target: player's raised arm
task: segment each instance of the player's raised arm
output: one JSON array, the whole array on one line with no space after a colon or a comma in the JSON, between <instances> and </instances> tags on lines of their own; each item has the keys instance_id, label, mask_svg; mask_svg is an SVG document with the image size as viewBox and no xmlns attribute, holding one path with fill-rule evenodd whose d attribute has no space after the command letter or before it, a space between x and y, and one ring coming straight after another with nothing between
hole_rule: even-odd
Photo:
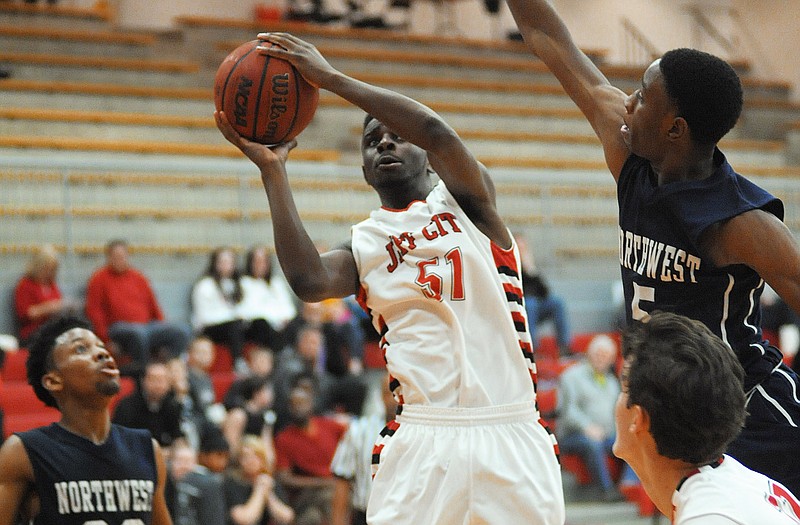
<instances>
[{"instance_id":1,"label":"player's raised arm","mask_svg":"<svg viewBox=\"0 0 800 525\"><path fill-rule=\"evenodd\" d=\"M494 187L484 168L469 151L453 129L437 114L426 106L410 98L390 90L374 86L350 77L333 68L312 45L292 35L281 33L264 33L257 36L279 45L263 49L264 53L290 61L312 85L329 90L356 105L384 124L401 138L425 150L432 167L476 225L490 238L505 247L510 246L511 239L496 210Z\"/></svg>"},{"instance_id":2,"label":"player's raised arm","mask_svg":"<svg viewBox=\"0 0 800 525\"><path fill-rule=\"evenodd\" d=\"M270 206L276 254L286 278L296 295L305 302L317 302L327 298L348 296L356 292L358 280L356 265L351 251L344 249L335 249L321 256L302 223L291 192L285 168L285 163L290 150L296 146L296 140L271 148L245 139L235 131L223 113L215 111L215 119L218 127L227 140L236 146L259 167Z\"/></svg>"},{"instance_id":3,"label":"player's raised arm","mask_svg":"<svg viewBox=\"0 0 800 525\"><path fill-rule=\"evenodd\" d=\"M603 146L608 167L616 180L629 152L620 134L625 112L626 94L610 84L608 80L592 61L577 47L569 31L551 4L546 0L508 0L508 4L524 40L531 49L548 67L557 78L567 93L588 119Z\"/></svg>"}]
</instances>

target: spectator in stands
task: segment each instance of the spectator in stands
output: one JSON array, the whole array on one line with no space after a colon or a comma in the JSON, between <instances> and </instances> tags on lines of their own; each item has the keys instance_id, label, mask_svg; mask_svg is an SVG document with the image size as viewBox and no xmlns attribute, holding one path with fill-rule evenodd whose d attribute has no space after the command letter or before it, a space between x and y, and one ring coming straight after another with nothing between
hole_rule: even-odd
<instances>
[{"instance_id":1,"label":"spectator in stands","mask_svg":"<svg viewBox=\"0 0 800 525\"><path fill-rule=\"evenodd\" d=\"M268 443L272 443L272 431L276 418L273 405L275 397L272 382L269 378L257 376L251 376L244 382L242 393L245 402L243 406L232 408L227 414L222 426L223 432L234 456L238 454L241 441L244 435L256 435L265 439Z\"/></svg>"},{"instance_id":2,"label":"spectator in stands","mask_svg":"<svg viewBox=\"0 0 800 525\"><path fill-rule=\"evenodd\" d=\"M198 456L198 463L219 478L222 483L223 476L230 462L230 447L221 430L217 425L207 421L201 430L200 439L200 446Z\"/></svg>"},{"instance_id":3,"label":"spectator in stands","mask_svg":"<svg viewBox=\"0 0 800 525\"><path fill-rule=\"evenodd\" d=\"M237 467L225 476L224 490L229 523L233 525L282 525L293 523L300 525L300 521L293 521L295 516L291 508L278 497L274 480L271 475L272 465L269 460L265 442L258 436L249 435L244 437Z\"/></svg>"},{"instance_id":4,"label":"spectator in stands","mask_svg":"<svg viewBox=\"0 0 800 525\"><path fill-rule=\"evenodd\" d=\"M360 415L366 390L366 384L362 377L350 374L335 375L328 371L323 360L324 338L321 330L312 325L301 328L295 346L285 348L278 356L274 377L276 398L275 407L277 418L275 432L279 431L290 420L289 399L292 385L299 376L313 377L315 385L314 414L321 414L332 412Z\"/></svg>"},{"instance_id":5,"label":"spectator in stands","mask_svg":"<svg viewBox=\"0 0 800 525\"><path fill-rule=\"evenodd\" d=\"M169 466L169 474L166 487L166 494L167 504L174 523L178 525L226 525L227 521L225 502L222 486L222 480L207 469L198 463L198 451L187 441L183 439L177 439L171 446Z\"/></svg>"},{"instance_id":6,"label":"spectator in stands","mask_svg":"<svg viewBox=\"0 0 800 525\"><path fill-rule=\"evenodd\" d=\"M302 303L301 313L290 325L289 332L295 345L299 345L302 332L307 328L317 329L322 336L321 346L314 356L310 345L303 347L306 365L313 361L311 368L317 373L320 390L320 395L317 405L317 410L322 411L339 408L348 413L357 414L358 406L347 401L351 392L357 393L363 387L361 373L363 369L363 350L365 334L361 319L353 313L345 299L334 299L320 302ZM293 359L297 365L297 351L286 350L278 354L278 367L284 380L278 379L278 402L280 406L285 406L287 380L291 377L282 374L286 358ZM308 343L310 339L304 335L304 343Z\"/></svg>"},{"instance_id":7,"label":"spectator in stands","mask_svg":"<svg viewBox=\"0 0 800 525\"><path fill-rule=\"evenodd\" d=\"M247 252L244 272L241 278L242 300L238 306L238 315L246 324L246 338L256 343L279 351L291 342L287 333L288 324L298 316L297 300L282 274L273 264L271 254L265 245L256 245Z\"/></svg>"},{"instance_id":8,"label":"spectator in stands","mask_svg":"<svg viewBox=\"0 0 800 525\"><path fill-rule=\"evenodd\" d=\"M276 478L289 492L289 501L295 513L297 525L319 525L330 521L331 508L335 479L332 474L330 467L337 446L345 431L345 426L335 420L326 417L313 415L315 390L312 382L302 375L293 382L290 392L289 407L291 422L275 436L276 466Z\"/></svg>"},{"instance_id":9,"label":"spectator in stands","mask_svg":"<svg viewBox=\"0 0 800 525\"><path fill-rule=\"evenodd\" d=\"M377 413L353 419L348 426L347 432L338 444L330 469L336 478L332 503L331 525L366 525L366 511L372 479L372 456L375 442L384 428L389 429L396 413L397 403L389 386L389 374L384 371L382 379L382 389L383 413Z\"/></svg>"},{"instance_id":10,"label":"spectator in stands","mask_svg":"<svg viewBox=\"0 0 800 525\"><path fill-rule=\"evenodd\" d=\"M640 477L645 490L657 507L674 525L705 524L750 524L793 525L800 519L800 502L781 484L744 466L725 452L730 442L739 435L747 417L746 395L743 387L745 372L732 349L702 323L673 313L656 312L640 321L632 321L623 336L624 363L621 374L622 391L615 406L617 436L613 453L629 463Z\"/></svg>"},{"instance_id":11,"label":"spectator in stands","mask_svg":"<svg viewBox=\"0 0 800 525\"><path fill-rule=\"evenodd\" d=\"M272 377L274 366L274 356L272 350L265 347L255 346L250 349L246 357L248 364L249 373L245 376L241 376L232 382L224 396L223 402L225 409L230 410L236 407L243 407L246 401L243 393L250 377L259 377L266 380Z\"/></svg>"},{"instance_id":12,"label":"spectator in stands","mask_svg":"<svg viewBox=\"0 0 800 525\"><path fill-rule=\"evenodd\" d=\"M323 311L322 326L326 344L325 349L325 359L326 369L335 376L342 376L349 373L359 374L363 368L363 350L365 339L364 329L360 318L353 313L345 298L335 298L322 301Z\"/></svg>"},{"instance_id":13,"label":"spectator in stands","mask_svg":"<svg viewBox=\"0 0 800 525\"><path fill-rule=\"evenodd\" d=\"M180 358L175 358L167 362L170 382L170 391L180 409L179 426L182 435L195 450L199 449L200 439L200 432L206 421L206 417L204 411L196 405L191 394L187 362Z\"/></svg>"},{"instance_id":14,"label":"spectator in stands","mask_svg":"<svg viewBox=\"0 0 800 525\"><path fill-rule=\"evenodd\" d=\"M0 68L0 79L5 79L10 77L11 76L11 72L7 69L3 68Z\"/></svg>"},{"instance_id":15,"label":"spectator in stands","mask_svg":"<svg viewBox=\"0 0 800 525\"><path fill-rule=\"evenodd\" d=\"M169 368L165 363L158 361L150 361L145 366L144 372L137 386L136 391L120 400L114 412L113 422L126 427L148 429L159 444L166 447L170 446L175 439L183 435L181 428L181 407L176 400L171 388L171 380Z\"/></svg>"},{"instance_id":16,"label":"spectator in stands","mask_svg":"<svg viewBox=\"0 0 800 525\"><path fill-rule=\"evenodd\" d=\"M28 262L25 273L17 283L14 294L15 311L18 323L19 333L19 339L24 346L38 327L48 319L55 315L77 309L78 305L76 301L64 298L57 283L57 274L59 266L59 259L57 250L51 244L45 244L34 249L33 253Z\"/></svg>"},{"instance_id":17,"label":"spectator in stands","mask_svg":"<svg viewBox=\"0 0 800 525\"><path fill-rule=\"evenodd\" d=\"M186 361L189 387L189 394L192 398L195 410L204 415L206 419L219 424L224 417L225 408L216 401L217 397L210 371L214 361L216 352L214 344L207 336L196 336L189 344Z\"/></svg>"},{"instance_id":18,"label":"spectator in stands","mask_svg":"<svg viewBox=\"0 0 800 525\"><path fill-rule=\"evenodd\" d=\"M614 406L620 391L619 383L613 371L618 352L616 343L607 335L601 334L594 337L588 345L585 359L567 369L561 374L558 385L556 434L561 452L578 454L584 461L592 477L592 483L589 488L594 489L606 501L622 500L622 496L615 484L609 469L608 460L615 437ZM626 466L621 483L636 483L635 477Z\"/></svg>"},{"instance_id":19,"label":"spectator in stands","mask_svg":"<svg viewBox=\"0 0 800 525\"><path fill-rule=\"evenodd\" d=\"M129 371L134 375L142 370L153 352L165 352L164 358L177 357L185 351L191 336L191 329L182 323L166 321L148 279L130 265L127 241L113 240L106 245L106 265L97 270L89 280L87 289L86 312L98 336L108 344L113 342L123 354L130 356L133 361Z\"/></svg>"},{"instance_id":20,"label":"spectator in stands","mask_svg":"<svg viewBox=\"0 0 800 525\"><path fill-rule=\"evenodd\" d=\"M531 337L535 344L538 342L536 335L537 325L547 320L552 320L555 328L556 339L560 355L565 356L571 354L571 334L568 314L563 300L560 296L553 294L536 265L532 250L527 244L526 238L521 234L514 234L519 249L522 267L522 277L526 309Z\"/></svg>"},{"instance_id":21,"label":"spectator in stands","mask_svg":"<svg viewBox=\"0 0 800 525\"><path fill-rule=\"evenodd\" d=\"M235 252L229 247L220 247L211 252L208 265L203 276L193 286L191 300L193 325L196 330L209 337L214 343L227 346L234 361L234 367L237 372L243 374L247 372L247 365L243 355L245 339L245 325L239 317L238 307L243 297L243 292Z\"/></svg>"}]
</instances>

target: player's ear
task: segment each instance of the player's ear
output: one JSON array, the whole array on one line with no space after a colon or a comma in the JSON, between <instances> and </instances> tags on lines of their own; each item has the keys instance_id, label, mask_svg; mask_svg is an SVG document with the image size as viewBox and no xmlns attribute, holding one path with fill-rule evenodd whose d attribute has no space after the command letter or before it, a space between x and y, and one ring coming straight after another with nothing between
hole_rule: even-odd
<instances>
[{"instance_id":1,"label":"player's ear","mask_svg":"<svg viewBox=\"0 0 800 525\"><path fill-rule=\"evenodd\" d=\"M644 408L639 405L632 405L631 408L633 412L629 429L632 433L649 432L650 426L650 420L649 413Z\"/></svg>"},{"instance_id":2,"label":"player's ear","mask_svg":"<svg viewBox=\"0 0 800 525\"><path fill-rule=\"evenodd\" d=\"M689 134L689 129L688 124L683 117L675 117L669 130L668 135L671 140L677 140Z\"/></svg>"},{"instance_id":3,"label":"player's ear","mask_svg":"<svg viewBox=\"0 0 800 525\"><path fill-rule=\"evenodd\" d=\"M59 391L63 388L63 382L61 377L59 373L55 371L51 371L42 376L41 383L44 388L50 392Z\"/></svg>"}]
</instances>

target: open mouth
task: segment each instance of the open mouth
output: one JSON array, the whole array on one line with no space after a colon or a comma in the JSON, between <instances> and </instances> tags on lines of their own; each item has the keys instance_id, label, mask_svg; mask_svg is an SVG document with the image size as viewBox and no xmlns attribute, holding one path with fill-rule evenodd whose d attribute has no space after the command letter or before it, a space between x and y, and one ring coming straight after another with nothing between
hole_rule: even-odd
<instances>
[{"instance_id":1,"label":"open mouth","mask_svg":"<svg viewBox=\"0 0 800 525\"><path fill-rule=\"evenodd\" d=\"M119 368L107 366L101 369L101 373L105 374L105 375L117 377L120 375Z\"/></svg>"},{"instance_id":2,"label":"open mouth","mask_svg":"<svg viewBox=\"0 0 800 525\"><path fill-rule=\"evenodd\" d=\"M387 155L379 159L377 163L377 167L381 168L386 167L391 167L396 166L401 164L401 160L391 155Z\"/></svg>"}]
</instances>

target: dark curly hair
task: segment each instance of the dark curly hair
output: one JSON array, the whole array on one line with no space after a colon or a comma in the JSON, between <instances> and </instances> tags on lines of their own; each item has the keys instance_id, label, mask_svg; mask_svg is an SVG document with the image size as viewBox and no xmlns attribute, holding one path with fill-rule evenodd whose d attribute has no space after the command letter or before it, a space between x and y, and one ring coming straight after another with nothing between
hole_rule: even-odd
<instances>
[{"instance_id":1,"label":"dark curly hair","mask_svg":"<svg viewBox=\"0 0 800 525\"><path fill-rule=\"evenodd\" d=\"M81 328L92 330L91 324L84 318L73 315L59 316L50 319L41 326L33 336L28 346L29 354L26 364L28 382L33 389L37 397L47 406L58 408L56 400L42 384L42 377L54 368L52 353L56 345L56 340L63 334L75 328Z\"/></svg>"},{"instance_id":2,"label":"dark curly hair","mask_svg":"<svg viewBox=\"0 0 800 525\"><path fill-rule=\"evenodd\" d=\"M661 57L659 66L664 79L666 92L678 110L678 114L686 120L694 142L701 145L710 145L715 144L734 127L741 113L743 104L743 93L740 80L734 69L725 61L713 55L693 49L681 48L669 51Z\"/></svg>"},{"instance_id":3,"label":"dark curly hair","mask_svg":"<svg viewBox=\"0 0 800 525\"><path fill-rule=\"evenodd\" d=\"M628 406L640 405L650 415L650 432L661 455L695 464L707 463L720 457L745 424L746 408L743 382L744 371L734 353L724 342L701 323L673 313L656 312L643 322L632 322L623 335L622 343L624 356L628 365L627 379L623 376L623 387L627 387Z\"/></svg>"}]
</instances>

